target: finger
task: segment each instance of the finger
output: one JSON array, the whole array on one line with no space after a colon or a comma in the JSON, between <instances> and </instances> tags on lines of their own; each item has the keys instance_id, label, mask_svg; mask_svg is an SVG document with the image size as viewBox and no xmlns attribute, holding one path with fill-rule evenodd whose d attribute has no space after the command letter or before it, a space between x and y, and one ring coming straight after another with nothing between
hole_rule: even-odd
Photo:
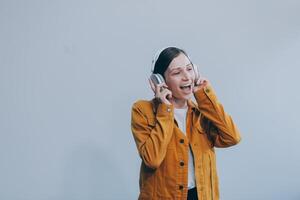
<instances>
[{"instance_id":1,"label":"finger","mask_svg":"<svg viewBox=\"0 0 300 200\"><path fill-rule=\"evenodd\" d=\"M157 89L156 93L158 90L160 93L165 89L169 87L164 83L160 83L162 84L158 84L156 89Z\"/></svg>"},{"instance_id":2,"label":"finger","mask_svg":"<svg viewBox=\"0 0 300 200\"><path fill-rule=\"evenodd\" d=\"M164 82L163 84L162 82L162 87L167 88L168 88L168 85Z\"/></svg>"},{"instance_id":3,"label":"finger","mask_svg":"<svg viewBox=\"0 0 300 200\"><path fill-rule=\"evenodd\" d=\"M208 80L204 77L201 78L201 84L200 82L201 85L205 83L205 82Z\"/></svg>"},{"instance_id":4,"label":"finger","mask_svg":"<svg viewBox=\"0 0 300 200\"><path fill-rule=\"evenodd\" d=\"M205 85L208 83L207 79L203 79L202 84Z\"/></svg>"},{"instance_id":5,"label":"finger","mask_svg":"<svg viewBox=\"0 0 300 200\"><path fill-rule=\"evenodd\" d=\"M168 100L172 99L172 92L171 91L167 93L166 97Z\"/></svg>"},{"instance_id":6,"label":"finger","mask_svg":"<svg viewBox=\"0 0 300 200\"><path fill-rule=\"evenodd\" d=\"M161 97L165 97L166 93L167 93L167 89L165 89L161 87L160 90L160 92L159 96Z\"/></svg>"},{"instance_id":7,"label":"finger","mask_svg":"<svg viewBox=\"0 0 300 200\"><path fill-rule=\"evenodd\" d=\"M171 91L167 91L163 96L162 98L163 102L167 102L165 103L170 104L170 99L172 98L172 94Z\"/></svg>"},{"instance_id":8,"label":"finger","mask_svg":"<svg viewBox=\"0 0 300 200\"><path fill-rule=\"evenodd\" d=\"M161 93L163 92L165 88L164 87L160 87L160 89L159 89Z\"/></svg>"},{"instance_id":9,"label":"finger","mask_svg":"<svg viewBox=\"0 0 300 200\"><path fill-rule=\"evenodd\" d=\"M157 86L161 88L168 88L168 85L167 87L166 83L163 82L163 83L158 84Z\"/></svg>"},{"instance_id":10,"label":"finger","mask_svg":"<svg viewBox=\"0 0 300 200\"><path fill-rule=\"evenodd\" d=\"M198 79L196 83L196 84L198 87L201 83L201 79Z\"/></svg>"},{"instance_id":11,"label":"finger","mask_svg":"<svg viewBox=\"0 0 300 200\"><path fill-rule=\"evenodd\" d=\"M155 85L155 94L160 94L161 91L160 90L161 87L159 85Z\"/></svg>"},{"instance_id":12,"label":"finger","mask_svg":"<svg viewBox=\"0 0 300 200\"><path fill-rule=\"evenodd\" d=\"M172 92L170 90L166 89L164 89L162 93L162 96L165 98L171 98L172 96Z\"/></svg>"}]
</instances>

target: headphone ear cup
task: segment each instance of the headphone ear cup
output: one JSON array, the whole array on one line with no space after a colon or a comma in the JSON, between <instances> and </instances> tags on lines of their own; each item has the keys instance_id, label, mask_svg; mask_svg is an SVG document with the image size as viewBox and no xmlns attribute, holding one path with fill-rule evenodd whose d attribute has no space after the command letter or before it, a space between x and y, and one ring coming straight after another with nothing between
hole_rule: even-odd
<instances>
[{"instance_id":1,"label":"headphone ear cup","mask_svg":"<svg viewBox=\"0 0 300 200\"><path fill-rule=\"evenodd\" d=\"M165 82L165 81L162 75L160 74L152 74L150 77L150 78L155 85L158 85Z\"/></svg>"},{"instance_id":2,"label":"headphone ear cup","mask_svg":"<svg viewBox=\"0 0 300 200\"><path fill-rule=\"evenodd\" d=\"M195 75L195 84L196 84L200 77L199 69L197 65L193 64L193 67Z\"/></svg>"}]
</instances>

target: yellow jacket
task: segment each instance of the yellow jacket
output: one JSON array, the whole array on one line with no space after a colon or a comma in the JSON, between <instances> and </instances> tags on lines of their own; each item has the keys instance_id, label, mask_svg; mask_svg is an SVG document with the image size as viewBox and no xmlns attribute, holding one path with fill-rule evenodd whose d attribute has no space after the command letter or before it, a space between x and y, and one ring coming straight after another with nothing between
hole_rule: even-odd
<instances>
[{"instance_id":1,"label":"yellow jacket","mask_svg":"<svg viewBox=\"0 0 300 200\"><path fill-rule=\"evenodd\" d=\"M186 135L179 129L173 113L174 109L172 105L170 106L163 103L157 104L155 100L149 101L140 100L135 103L132 108L132 115L131 128L139 154L142 160L140 172L140 189L139 200L171 200L175 199L186 200L187 196L188 168L188 156L189 144L194 157L195 176L198 198L202 200L218 200L219 196L218 177L216 169L216 161L214 147L228 147L237 144L241 138L238 130L231 117L224 111L223 106L219 103L211 85L199 90L194 94L197 104L188 100L187 125Z\"/></svg>"}]
</instances>

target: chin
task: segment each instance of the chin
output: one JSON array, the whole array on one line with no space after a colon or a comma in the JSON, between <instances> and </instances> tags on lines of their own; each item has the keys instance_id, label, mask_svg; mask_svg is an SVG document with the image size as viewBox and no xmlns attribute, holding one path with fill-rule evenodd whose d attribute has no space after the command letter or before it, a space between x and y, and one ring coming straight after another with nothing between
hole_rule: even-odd
<instances>
[{"instance_id":1,"label":"chin","mask_svg":"<svg viewBox=\"0 0 300 200\"><path fill-rule=\"evenodd\" d=\"M190 100L192 98L193 94L192 93L188 95L184 94L186 95L181 95L180 99L185 100Z\"/></svg>"},{"instance_id":2,"label":"chin","mask_svg":"<svg viewBox=\"0 0 300 200\"><path fill-rule=\"evenodd\" d=\"M193 95L192 94L185 97L186 100L190 100L191 99Z\"/></svg>"},{"instance_id":3,"label":"chin","mask_svg":"<svg viewBox=\"0 0 300 200\"><path fill-rule=\"evenodd\" d=\"M177 92L173 91L173 97L174 97L179 100L190 100L193 96L193 92L188 93L184 93L180 91L175 91Z\"/></svg>"}]
</instances>

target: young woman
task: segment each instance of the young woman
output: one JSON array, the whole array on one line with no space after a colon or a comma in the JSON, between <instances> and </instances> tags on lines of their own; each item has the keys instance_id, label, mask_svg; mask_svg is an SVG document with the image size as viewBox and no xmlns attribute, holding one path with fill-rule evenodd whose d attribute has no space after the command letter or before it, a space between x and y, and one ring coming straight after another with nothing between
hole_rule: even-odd
<instances>
[{"instance_id":1,"label":"young woman","mask_svg":"<svg viewBox=\"0 0 300 200\"><path fill-rule=\"evenodd\" d=\"M154 60L154 68L153 73L162 75L166 82L156 85L149 79L150 85L156 97L150 101L140 100L135 103L132 108L132 116L131 127L139 154L142 160L140 171L140 190L139 199L148 200L166 200L177 199L184 200L189 199L218 200L219 196L218 177L216 169L216 161L214 147L228 147L237 144L240 140L240 135L238 130L231 117L225 112L208 80L200 77L196 81L194 67L192 63L184 50L174 47L168 47L159 53L158 58ZM196 102L191 100L194 95Z\"/></svg>"}]
</instances>

